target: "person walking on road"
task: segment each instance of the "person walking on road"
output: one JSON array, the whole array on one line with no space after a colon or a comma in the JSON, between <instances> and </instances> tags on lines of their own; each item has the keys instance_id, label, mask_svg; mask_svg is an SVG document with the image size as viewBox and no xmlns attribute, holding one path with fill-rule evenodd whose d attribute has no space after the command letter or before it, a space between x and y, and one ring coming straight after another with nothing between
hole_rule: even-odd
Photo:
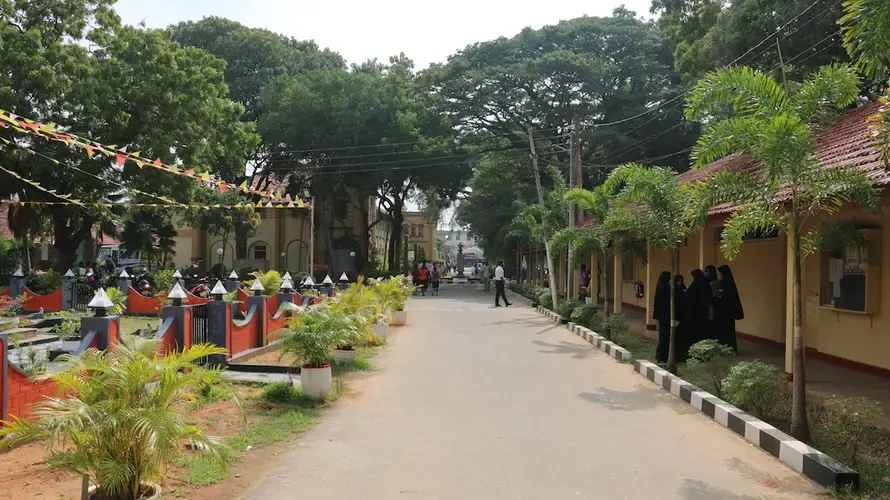
<instances>
[{"instance_id":1,"label":"person walking on road","mask_svg":"<svg viewBox=\"0 0 890 500\"><path fill-rule=\"evenodd\" d=\"M481 268L481 274L482 280L484 287L484 291L490 291L491 269L486 261Z\"/></svg>"},{"instance_id":2,"label":"person walking on road","mask_svg":"<svg viewBox=\"0 0 890 500\"><path fill-rule=\"evenodd\" d=\"M439 292L440 279L441 279L440 273L436 264L434 264L430 275L432 290L432 295L438 296Z\"/></svg>"},{"instance_id":3,"label":"person walking on road","mask_svg":"<svg viewBox=\"0 0 890 500\"><path fill-rule=\"evenodd\" d=\"M507 307L511 305L508 301L505 292L505 274L502 261L499 261L494 273L494 277L496 290L495 303L495 307L501 307L500 302L500 298L503 297L504 302Z\"/></svg>"}]
</instances>

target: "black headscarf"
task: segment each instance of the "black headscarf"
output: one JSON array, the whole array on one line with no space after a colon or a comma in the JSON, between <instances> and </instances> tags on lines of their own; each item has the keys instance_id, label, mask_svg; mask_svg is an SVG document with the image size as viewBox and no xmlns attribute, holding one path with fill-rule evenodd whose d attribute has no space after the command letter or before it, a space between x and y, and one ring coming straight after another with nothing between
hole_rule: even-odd
<instances>
[{"instance_id":1,"label":"black headscarf","mask_svg":"<svg viewBox=\"0 0 890 500\"><path fill-rule=\"evenodd\" d=\"M709 282L713 282L718 280L718 272L717 274L718 269L713 265L707 265L704 270L704 274Z\"/></svg>"},{"instance_id":2,"label":"black headscarf","mask_svg":"<svg viewBox=\"0 0 890 500\"><path fill-rule=\"evenodd\" d=\"M669 271L662 271L659 276L656 286L654 300L653 304L654 308L653 315L654 319L661 321L669 321L670 317L670 284L671 275Z\"/></svg>"},{"instance_id":3,"label":"black headscarf","mask_svg":"<svg viewBox=\"0 0 890 500\"><path fill-rule=\"evenodd\" d=\"M701 269L696 269L691 272L693 278L692 282L689 286L686 293L687 305L687 314L686 318L689 324L690 345L701 340L708 338L712 335L709 317L710 310L713 303L713 296L711 286L706 276Z\"/></svg>"},{"instance_id":4,"label":"black headscarf","mask_svg":"<svg viewBox=\"0 0 890 500\"><path fill-rule=\"evenodd\" d=\"M674 306L675 316L675 320L682 321L685 316L686 310L686 291L687 289L684 283L681 283L684 279L682 275L678 274L674 276L675 303Z\"/></svg>"},{"instance_id":5,"label":"black headscarf","mask_svg":"<svg viewBox=\"0 0 890 500\"><path fill-rule=\"evenodd\" d=\"M728 265L723 265L718 268L722 282L722 300L725 304L733 319L738 320L744 319L744 314L734 277Z\"/></svg>"}]
</instances>

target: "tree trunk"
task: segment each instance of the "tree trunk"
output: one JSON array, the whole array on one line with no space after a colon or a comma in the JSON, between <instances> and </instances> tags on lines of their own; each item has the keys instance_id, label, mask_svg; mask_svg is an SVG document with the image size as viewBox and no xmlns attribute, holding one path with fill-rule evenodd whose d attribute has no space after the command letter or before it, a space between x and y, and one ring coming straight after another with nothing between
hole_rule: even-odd
<instances>
[{"instance_id":1,"label":"tree trunk","mask_svg":"<svg viewBox=\"0 0 890 500\"><path fill-rule=\"evenodd\" d=\"M610 315L609 286L610 288L608 268L606 264L608 257L607 252L602 253L604 267L601 276L602 279L605 284L603 291L604 301L604 313L607 318Z\"/></svg>"},{"instance_id":2,"label":"tree trunk","mask_svg":"<svg viewBox=\"0 0 890 500\"><path fill-rule=\"evenodd\" d=\"M675 257L679 249L675 247L669 251L670 266L670 272L671 276L670 283L670 323L669 346L669 351L667 363L667 368L670 373L676 375L678 371L677 366L678 362L677 357L677 331L675 313L675 282L674 277L678 266Z\"/></svg>"},{"instance_id":3,"label":"tree trunk","mask_svg":"<svg viewBox=\"0 0 890 500\"><path fill-rule=\"evenodd\" d=\"M401 258L403 245L402 237L404 217L402 211L404 203L401 198L396 197L392 205L391 220L391 232L390 243L388 251L388 255L391 269L397 270L402 260Z\"/></svg>"},{"instance_id":4,"label":"tree trunk","mask_svg":"<svg viewBox=\"0 0 890 500\"><path fill-rule=\"evenodd\" d=\"M792 396L791 435L797 439L805 442L810 440L810 432L806 410L805 348L802 327L803 320L802 299L801 260L801 240L796 196L793 200L792 215L792 234L793 268L793 341Z\"/></svg>"},{"instance_id":5,"label":"tree trunk","mask_svg":"<svg viewBox=\"0 0 890 500\"><path fill-rule=\"evenodd\" d=\"M76 260L78 248L84 241L89 233L89 231L95 221L88 217L83 220L79 228L68 226L72 219L64 212L64 208L56 207L60 209L52 212L53 226L53 233L55 237L54 249L56 250L54 268L58 271L63 273L74 266Z\"/></svg>"},{"instance_id":6,"label":"tree trunk","mask_svg":"<svg viewBox=\"0 0 890 500\"><path fill-rule=\"evenodd\" d=\"M554 266L550 246L549 238L544 238L545 251L548 271L549 275L549 281L552 303L554 310L557 308L558 300L556 285L556 277L554 271Z\"/></svg>"},{"instance_id":7,"label":"tree trunk","mask_svg":"<svg viewBox=\"0 0 890 500\"><path fill-rule=\"evenodd\" d=\"M21 246L22 257L21 262L23 272L26 276L30 273L31 267L30 240L26 231L20 240Z\"/></svg>"}]
</instances>

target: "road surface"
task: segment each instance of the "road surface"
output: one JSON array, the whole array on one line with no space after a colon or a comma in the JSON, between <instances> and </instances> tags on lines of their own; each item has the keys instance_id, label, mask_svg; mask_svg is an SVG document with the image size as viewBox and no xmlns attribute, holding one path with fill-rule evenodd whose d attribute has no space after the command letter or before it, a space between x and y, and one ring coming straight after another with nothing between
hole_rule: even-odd
<instances>
[{"instance_id":1,"label":"road surface","mask_svg":"<svg viewBox=\"0 0 890 500\"><path fill-rule=\"evenodd\" d=\"M482 293L481 287L444 288L440 297L415 297L409 304L409 325L396 332L378 360L380 372L361 382L357 394L341 400L252 494L252 498L265 500L302 499L617 499L750 500L819 498L823 490L634 373L631 365L620 364L525 306L493 309L493 293Z\"/></svg>"}]
</instances>

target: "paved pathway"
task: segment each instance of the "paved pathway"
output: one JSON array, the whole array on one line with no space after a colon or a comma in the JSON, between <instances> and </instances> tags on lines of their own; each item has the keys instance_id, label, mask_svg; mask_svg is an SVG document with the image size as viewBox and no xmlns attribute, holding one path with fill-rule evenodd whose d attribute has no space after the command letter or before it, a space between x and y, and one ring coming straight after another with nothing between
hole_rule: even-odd
<instances>
[{"instance_id":1,"label":"paved pathway","mask_svg":"<svg viewBox=\"0 0 890 500\"><path fill-rule=\"evenodd\" d=\"M341 402L297 444L291 455L258 487L251 498L266 500L299 498L333 500L360 499L621 499L750 500L818 498L822 491L797 474L634 374L631 366L618 363L530 309L518 306L497 309L486 307L493 296L472 288L445 288L441 297L416 297L409 305L409 326L398 331L379 359L380 373L363 382L360 393Z\"/></svg>"}]
</instances>

